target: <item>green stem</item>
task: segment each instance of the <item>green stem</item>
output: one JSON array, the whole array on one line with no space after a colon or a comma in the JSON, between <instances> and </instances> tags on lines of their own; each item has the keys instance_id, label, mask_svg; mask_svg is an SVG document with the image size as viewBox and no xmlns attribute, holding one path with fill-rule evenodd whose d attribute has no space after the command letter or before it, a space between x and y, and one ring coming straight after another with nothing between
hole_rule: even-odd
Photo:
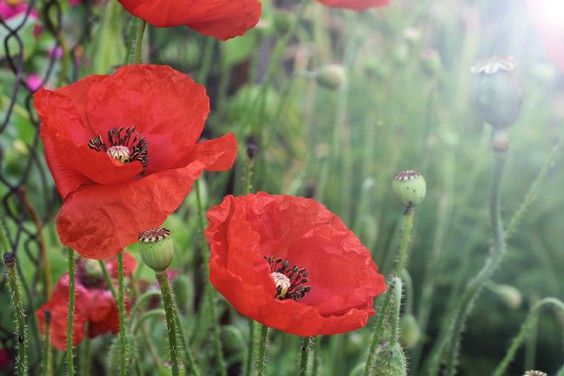
<instances>
[{"instance_id":1,"label":"green stem","mask_svg":"<svg viewBox=\"0 0 564 376\"><path fill-rule=\"evenodd\" d=\"M318 374L320 357L319 355L319 351L321 338L320 336L316 336L315 338L314 336L313 347L313 363L311 375L315 376Z\"/></svg>"},{"instance_id":2,"label":"green stem","mask_svg":"<svg viewBox=\"0 0 564 376\"><path fill-rule=\"evenodd\" d=\"M171 374L174 376L178 376L180 375L177 333L176 316L177 314L170 287L166 273L162 272L156 272L156 278L159 284L162 294L162 299L165 312L169 345L169 351L171 366Z\"/></svg>"},{"instance_id":3,"label":"green stem","mask_svg":"<svg viewBox=\"0 0 564 376\"><path fill-rule=\"evenodd\" d=\"M43 312L44 316L44 341L43 368L43 376L53 376L53 352L51 346L50 332L51 330L51 312L47 310Z\"/></svg>"},{"instance_id":4,"label":"green stem","mask_svg":"<svg viewBox=\"0 0 564 376\"><path fill-rule=\"evenodd\" d=\"M116 291L111 277L107 268L106 264L103 260L99 260L99 263L101 267L103 274L104 279L108 288L110 291L115 302L118 298L118 295Z\"/></svg>"},{"instance_id":5,"label":"green stem","mask_svg":"<svg viewBox=\"0 0 564 376\"><path fill-rule=\"evenodd\" d=\"M198 214L198 222L200 233L202 256L203 261L205 278L204 293L205 298L208 302L209 315L210 317L214 342L214 347L216 355L216 360L218 365L219 371L222 376L226 376L227 374L225 362L221 342L221 334L216 315L214 302L213 301L213 292L209 280L209 276L210 272L209 267L209 254L207 250L207 244L205 240L205 217L201 197L201 191L199 179L196 183L196 190Z\"/></svg>"},{"instance_id":6,"label":"green stem","mask_svg":"<svg viewBox=\"0 0 564 376\"><path fill-rule=\"evenodd\" d=\"M27 330L25 320L25 315L20 288L20 283L17 274L15 265L16 261L16 255L12 252L4 253L4 262L6 269L8 284L10 290L12 303L14 310L16 324L17 346L16 373L19 376L26 376L28 372L27 345ZM10 249L4 247L8 244L7 239L3 233L3 229L0 229L1 246L5 249Z\"/></svg>"},{"instance_id":7,"label":"green stem","mask_svg":"<svg viewBox=\"0 0 564 376\"><path fill-rule=\"evenodd\" d=\"M176 313L175 318L177 329L180 339L181 346L183 347L185 359L194 376L200 376L200 371L197 365L191 350L189 346L190 346L186 338L186 335L182 325L181 324L178 312L178 309L176 305L176 301L174 301L175 307L175 311Z\"/></svg>"},{"instance_id":8,"label":"green stem","mask_svg":"<svg viewBox=\"0 0 564 376\"><path fill-rule=\"evenodd\" d=\"M550 298L545 298L535 304L530 311L517 336L513 340L504 357L493 373L493 376L502 376L506 374L506 371L509 365L514 358L517 351L527 336L531 331L536 323L542 308L551 305L564 312L564 303L558 299L548 297Z\"/></svg>"},{"instance_id":9,"label":"green stem","mask_svg":"<svg viewBox=\"0 0 564 376\"><path fill-rule=\"evenodd\" d=\"M401 277L401 276L406 264L413 226L414 214L414 208L407 208L403 215L402 234L400 244L399 253L396 265L395 271L395 275Z\"/></svg>"},{"instance_id":10,"label":"green stem","mask_svg":"<svg viewBox=\"0 0 564 376\"><path fill-rule=\"evenodd\" d=\"M539 194L541 186L545 181L552 166L557 156L563 141L559 141L557 145L552 150L547 160L543 165L536 178L521 204L511 219L505 233L505 240L509 239L525 217L528 210Z\"/></svg>"},{"instance_id":11,"label":"green stem","mask_svg":"<svg viewBox=\"0 0 564 376\"><path fill-rule=\"evenodd\" d=\"M301 355L300 360L299 371L298 376L306 376L307 374L309 358L310 349L311 341L311 337L302 337L301 342Z\"/></svg>"},{"instance_id":12,"label":"green stem","mask_svg":"<svg viewBox=\"0 0 564 376\"><path fill-rule=\"evenodd\" d=\"M143 20L135 18L133 22L132 29L135 32L134 37L131 41L130 53L128 59L128 63L138 64L142 64L142 48L143 38L147 23Z\"/></svg>"},{"instance_id":13,"label":"green stem","mask_svg":"<svg viewBox=\"0 0 564 376\"><path fill-rule=\"evenodd\" d=\"M398 342L400 329L399 330L401 310L402 294L402 280L398 277L394 277L392 286L394 293L394 305L392 313L393 317L392 318L391 343L395 344Z\"/></svg>"},{"instance_id":14,"label":"green stem","mask_svg":"<svg viewBox=\"0 0 564 376\"><path fill-rule=\"evenodd\" d=\"M90 374L90 364L91 360L90 355L90 340L87 336L82 344L82 348L80 354L81 355L80 360L80 375L87 376L91 375Z\"/></svg>"},{"instance_id":15,"label":"green stem","mask_svg":"<svg viewBox=\"0 0 564 376\"><path fill-rule=\"evenodd\" d=\"M120 350L119 359L119 372L120 376L126 376L128 369L127 365L128 359L127 332L126 334L127 322L127 318L125 304L125 284L123 258L123 252L120 252L117 257L118 265L118 299L119 321L119 352Z\"/></svg>"},{"instance_id":16,"label":"green stem","mask_svg":"<svg viewBox=\"0 0 564 376\"><path fill-rule=\"evenodd\" d=\"M69 299L68 306L67 327L66 350L67 375L73 375L75 371L73 362L74 360L74 349L73 332L75 308L75 267L74 252L71 248L67 248L68 262L69 286Z\"/></svg>"},{"instance_id":17,"label":"green stem","mask_svg":"<svg viewBox=\"0 0 564 376\"><path fill-rule=\"evenodd\" d=\"M391 278L382 308L378 316L374 332L370 343L369 350L364 372L364 375L367 376L371 374L374 365L376 353L376 349L383 333L385 319L388 315L388 311L393 291L394 280L398 279L400 288L401 290L401 276L406 264L413 226L415 209L411 207L407 207L403 214L402 232L395 270L395 276Z\"/></svg>"},{"instance_id":18,"label":"green stem","mask_svg":"<svg viewBox=\"0 0 564 376\"><path fill-rule=\"evenodd\" d=\"M249 326L249 339L247 351L247 355L244 376L251 376L252 370L252 360L254 355L255 341L255 328L257 324L254 320L250 319L248 320Z\"/></svg>"},{"instance_id":19,"label":"green stem","mask_svg":"<svg viewBox=\"0 0 564 376\"><path fill-rule=\"evenodd\" d=\"M264 376L266 371L265 357L266 345L268 333L268 327L261 324L260 327L259 334L258 332L259 338L257 348L255 361L255 365L257 373L257 376Z\"/></svg>"},{"instance_id":20,"label":"green stem","mask_svg":"<svg viewBox=\"0 0 564 376\"><path fill-rule=\"evenodd\" d=\"M377 346L383 334L385 318L387 314L391 299L390 287L385 295L381 310L378 314L374 332L371 339L369 347L367 360L365 366L364 372L364 376L369 376L374 366Z\"/></svg>"},{"instance_id":21,"label":"green stem","mask_svg":"<svg viewBox=\"0 0 564 376\"><path fill-rule=\"evenodd\" d=\"M506 162L506 154L502 152L495 152L495 157L492 181L490 201L490 218L492 230L493 242L490 254L483 267L477 275L468 284L465 289L454 313L454 319L450 323L442 334L436 347L431 354L427 370L427 374L433 375L437 374L440 362L444 351L448 348L448 352L446 356L447 362L447 375L453 375L455 371L459 347L460 338L466 319L470 313L474 303L483 288L498 266L505 252L505 244L500 209L501 189L500 189Z\"/></svg>"}]
</instances>

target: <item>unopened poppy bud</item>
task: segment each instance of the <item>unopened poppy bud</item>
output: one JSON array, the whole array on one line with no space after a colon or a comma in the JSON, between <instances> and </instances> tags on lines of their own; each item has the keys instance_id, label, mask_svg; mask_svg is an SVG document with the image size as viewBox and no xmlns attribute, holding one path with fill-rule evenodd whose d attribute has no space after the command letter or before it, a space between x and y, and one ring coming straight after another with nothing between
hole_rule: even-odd
<instances>
[{"instance_id":1,"label":"unopened poppy bud","mask_svg":"<svg viewBox=\"0 0 564 376\"><path fill-rule=\"evenodd\" d=\"M170 264L174 256L174 246L168 229L162 228L157 228L155 229L147 230L139 235L139 248L142 259L146 264L156 272L164 272Z\"/></svg>"},{"instance_id":2,"label":"unopened poppy bud","mask_svg":"<svg viewBox=\"0 0 564 376\"><path fill-rule=\"evenodd\" d=\"M401 325L400 339L399 340L402 347L409 349L413 348L419 341L421 337L421 332L418 324L415 317L411 313L402 317L400 325Z\"/></svg>"},{"instance_id":3,"label":"unopened poppy bud","mask_svg":"<svg viewBox=\"0 0 564 376\"><path fill-rule=\"evenodd\" d=\"M3 258L4 263L6 267L14 267L16 262L16 254L13 252L6 252L8 253L4 253Z\"/></svg>"},{"instance_id":4,"label":"unopened poppy bud","mask_svg":"<svg viewBox=\"0 0 564 376\"><path fill-rule=\"evenodd\" d=\"M104 283L104 276L102 268L100 264L97 260L89 259L82 259L78 264L78 277L80 281L84 286L91 287L101 287Z\"/></svg>"},{"instance_id":5,"label":"unopened poppy bud","mask_svg":"<svg viewBox=\"0 0 564 376\"><path fill-rule=\"evenodd\" d=\"M337 64L328 64L318 69L315 74L315 78L318 84L321 86L331 90L336 90L345 82L346 78L346 73L344 69L341 65Z\"/></svg>"},{"instance_id":6,"label":"unopened poppy bud","mask_svg":"<svg viewBox=\"0 0 564 376\"><path fill-rule=\"evenodd\" d=\"M402 376L407 375L406 359L401 346L397 343L392 344L385 342L378 347L377 352L373 375L378 376Z\"/></svg>"},{"instance_id":7,"label":"unopened poppy bud","mask_svg":"<svg viewBox=\"0 0 564 376\"><path fill-rule=\"evenodd\" d=\"M253 160L257 156L259 148L258 145L258 141L256 137L253 135L251 135L246 138L246 152L249 159Z\"/></svg>"},{"instance_id":8,"label":"unopened poppy bud","mask_svg":"<svg viewBox=\"0 0 564 376\"><path fill-rule=\"evenodd\" d=\"M501 57L495 56L484 61L477 62L470 70L475 75L474 92L474 100L476 107L484 121L490 124L495 128L506 128L512 125L516 121L520 114L522 105L523 93L520 81L516 73L517 62L511 57Z\"/></svg>"},{"instance_id":9,"label":"unopened poppy bud","mask_svg":"<svg viewBox=\"0 0 564 376\"><path fill-rule=\"evenodd\" d=\"M509 308L514 310L519 308L522 303L522 295L518 289L512 286L508 285L496 285L495 291L501 299L504 304Z\"/></svg>"},{"instance_id":10,"label":"unopened poppy bud","mask_svg":"<svg viewBox=\"0 0 564 376\"><path fill-rule=\"evenodd\" d=\"M544 372L537 370L528 370L530 371L526 371L523 376L548 376L548 374Z\"/></svg>"},{"instance_id":11,"label":"unopened poppy bud","mask_svg":"<svg viewBox=\"0 0 564 376\"><path fill-rule=\"evenodd\" d=\"M399 172L394 176L392 184L392 190L395 197L400 204L407 208L411 208L420 204L426 196L426 184L423 175L416 171L412 170L405 170Z\"/></svg>"}]
</instances>

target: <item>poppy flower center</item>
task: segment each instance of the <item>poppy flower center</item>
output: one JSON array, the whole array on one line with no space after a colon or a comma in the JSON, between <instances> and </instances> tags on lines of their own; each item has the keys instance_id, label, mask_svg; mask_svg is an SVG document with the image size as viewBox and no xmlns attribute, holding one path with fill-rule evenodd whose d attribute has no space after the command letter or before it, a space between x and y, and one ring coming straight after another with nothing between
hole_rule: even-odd
<instances>
[{"instance_id":1,"label":"poppy flower center","mask_svg":"<svg viewBox=\"0 0 564 376\"><path fill-rule=\"evenodd\" d=\"M102 139L101 135L97 135L89 140L88 145L92 150L104 152L112 158L121 163L126 163L136 161L140 161L145 169L148 161L148 145L144 138L140 136L134 127L125 128L121 127L110 129L107 134L107 143Z\"/></svg>"},{"instance_id":2,"label":"poppy flower center","mask_svg":"<svg viewBox=\"0 0 564 376\"><path fill-rule=\"evenodd\" d=\"M281 258L276 258L273 256L264 257L269 264L271 271L271 276L276 286L276 293L275 298L282 300L289 299L298 300L302 298L311 290L311 286L307 286L309 274L305 268L300 268L296 265L292 265L289 261Z\"/></svg>"}]
</instances>

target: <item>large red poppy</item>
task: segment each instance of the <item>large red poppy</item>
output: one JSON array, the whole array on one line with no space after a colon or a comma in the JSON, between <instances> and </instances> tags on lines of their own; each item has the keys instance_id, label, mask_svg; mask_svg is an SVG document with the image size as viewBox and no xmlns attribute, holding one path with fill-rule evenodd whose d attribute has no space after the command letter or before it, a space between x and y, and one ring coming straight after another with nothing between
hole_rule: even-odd
<instances>
[{"instance_id":1,"label":"large red poppy","mask_svg":"<svg viewBox=\"0 0 564 376\"><path fill-rule=\"evenodd\" d=\"M380 274L369 252L336 215L314 200L289 196L260 193L239 197L227 196L221 204L208 211L209 224L206 233L211 249L210 280L219 291L240 313L268 326L296 335L306 336L335 334L357 329L365 325L369 316L373 314L373 299L385 290L384 277Z\"/></svg>"},{"instance_id":2,"label":"large red poppy","mask_svg":"<svg viewBox=\"0 0 564 376\"><path fill-rule=\"evenodd\" d=\"M385 6L389 4L390 0L316 0L325 5L330 7L350 9L360 11L372 8Z\"/></svg>"},{"instance_id":3,"label":"large red poppy","mask_svg":"<svg viewBox=\"0 0 564 376\"><path fill-rule=\"evenodd\" d=\"M201 33L221 40L225 40L243 34L249 29L256 25L261 15L261 4L259 0L215 0L211 1L191 0L118 0L126 9L134 15L145 20L156 27L167 27L185 25Z\"/></svg>"},{"instance_id":4,"label":"large red poppy","mask_svg":"<svg viewBox=\"0 0 564 376\"><path fill-rule=\"evenodd\" d=\"M561 0L526 0L533 25L540 35L548 57L563 73L564 71L564 5Z\"/></svg>"},{"instance_id":5,"label":"large red poppy","mask_svg":"<svg viewBox=\"0 0 564 376\"><path fill-rule=\"evenodd\" d=\"M40 133L45 149L46 159L64 203L58 215L57 226L61 241L87 258L105 259L116 255L126 246L137 241L139 233L158 226L183 202L193 183L204 170L219 171L229 169L235 160L237 144L233 134L209 141L197 143L209 111L209 100L203 86L197 84L189 77L166 66L132 65L118 69L114 75L94 75L55 91L42 89L34 95L34 104L42 122Z\"/></svg>"},{"instance_id":6,"label":"large red poppy","mask_svg":"<svg viewBox=\"0 0 564 376\"><path fill-rule=\"evenodd\" d=\"M92 338L107 333L119 333L119 310L101 275L90 274L84 264L89 261L82 260L79 264L75 282L75 314L73 324L73 345L77 345L87 337ZM50 335L53 346L61 351L66 349L67 326L69 295L69 274L64 274L57 283L49 300L36 311L40 332L45 333L45 312L47 311L51 318L50 325ZM129 266L126 270L126 276L130 276L135 268L136 262L132 256L125 254L127 262ZM116 261L109 261L105 264L109 267Z\"/></svg>"}]
</instances>

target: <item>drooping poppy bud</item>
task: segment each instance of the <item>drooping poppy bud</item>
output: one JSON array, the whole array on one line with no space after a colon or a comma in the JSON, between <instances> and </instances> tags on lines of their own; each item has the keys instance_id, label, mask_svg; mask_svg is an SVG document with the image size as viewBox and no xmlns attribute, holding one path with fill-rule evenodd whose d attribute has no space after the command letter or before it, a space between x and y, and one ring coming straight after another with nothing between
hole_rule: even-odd
<instances>
[{"instance_id":1,"label":"drooping poppy bud","mask_svg":"<svg viewBox=\"0 0 564 376\"><path fill-rule=\"evenodd\" d=\"M174 256L174 246L168 229L162 228L158 228L145 231L139 235L139 248L142 259L148 266L156 272L164 272L169 266Z\"/></svg>"},{"instance_id":2,"label":"drooping poppy bud","mask_svg":"<svg viewBox=\"0 0 564 376\"><path fill-rule=\"evenodd\" d=\"M495 290L496 294L500 297L505 306L509 308L514 310L520 308L523 299L521 294L519 290L513 286L509 285L496 285Z\"/></svg>"},{"instance_id":3,"label":"drooping poppy bud","mask_svg":"<svg viewBox=\"0 0 564 376\"><path fill-rule=\"evenodd\" d=\"M405 355L399 343L390 344L389 342L384 342L378 347L377 352L373 375L378 376L402 376L407 375L407 368Z\"/></svg>"},{"instance_id":4,"label":"drooping poppy bud","mask_svg":"<svg viewBox=\"0 0 564 376\"><path fill-rule=\"evenodd\" d=\"M401 323L400 321L401 328L399 341L402 346L407 349L413 348L419 341L421 337L421 331L415 317L411 314L407 314L401 318Z\"/></svg>"},{"instance_id":5,"label":"drooping poppy bud","mask_svg":"<svg viewBox=\"0 0 564 376\"><path fill-rule=\"evenodd\" d=\"M477 62L470 70L475 75L474 90L474 99L475 105L483 121L487 122L497 129L503 129L508 127L515 123L521 112L523 96L523 92L521 84L516 72L517 63L514 58L507 56L503 57L495 56L485 60Z\"/></svg>"},{"instance_id":6,"label":"drooping poppy bud","mask_svg":"<svg viewBox=\"0 0 564 376\"><path fill-rule=\"evenodd\" d=\"M397 201L406 208L411 208L420 204L426 196L426 185L425 180L422 174L414 170L405 170L399 172L394 176L392 184L392 191Z\"/></svg>"}]
</instances>

